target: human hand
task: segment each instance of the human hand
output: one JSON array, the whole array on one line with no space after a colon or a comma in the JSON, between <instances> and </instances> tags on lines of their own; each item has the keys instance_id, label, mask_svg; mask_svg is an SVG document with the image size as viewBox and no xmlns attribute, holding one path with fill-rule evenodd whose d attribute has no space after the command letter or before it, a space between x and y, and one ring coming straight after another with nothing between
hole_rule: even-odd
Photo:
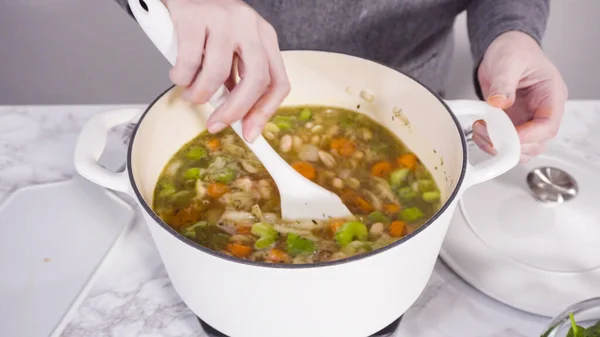
<instances>
[{"instance_id":1,"label":"human hand","mask_svg":"<svg viewBox=\"0 0 600 337\"><path fill-rule=\"evenodd\" d=\"M221 85L225 84L231 92L228 98L211 116L207 122L208 131L215 134L232 123L243 118L243 133L246 140L252 142L261 133L264 126L289 92L290 87L279 48L277 35L273 27L249 6L240 0L163 0L168 8L175 28L178 42L178 53L176 62L170 73L170 78L174 84L186 87L184 97L197 104L206 103ZM236 72L239 73L240 81L236 83Z\"/></svg>"},{"instance_id":2,"label":"human hand","mask_svg":"<svg viewBox=\"0 0 600 337\"><path fill-rule=\"evenodd\" d=\"M543 152L545 148L547 141L555 137L558 132L568 94L568 90L559 72L547 57L535 40L525 33L515 31L511 31L498 36L489 46L478 69L478 77L484 98L491 105L504 110L516 126L520 139L522 148L521 161L525 162ZM496 154L483 122L476 122L473 126L473 140L482 149L491 154Z\"/></svg>"}]
</instances>

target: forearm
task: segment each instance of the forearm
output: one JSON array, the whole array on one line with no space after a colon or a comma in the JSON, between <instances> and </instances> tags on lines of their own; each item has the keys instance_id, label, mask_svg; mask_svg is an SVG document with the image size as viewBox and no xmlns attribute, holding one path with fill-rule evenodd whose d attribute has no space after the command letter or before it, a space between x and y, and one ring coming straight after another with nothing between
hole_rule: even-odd
<instances>
[{"instance_id":1,"label":"forearm","mask_svg":"<svg viewBox=\"0 0 600 337\"><path fill-rule=\"evenodd\" d=\"M510 31L520 31L527 34L540 44L545 31L549 14L550 8L549 0L471 0L467 10L468 31L471 47L471 52L474 63L474 78L477 90L479 90L477 78L477 69L489 45L495 38L504 33ZM481 97L480 92L477 94Z\"/></svg>"}]
</instances>

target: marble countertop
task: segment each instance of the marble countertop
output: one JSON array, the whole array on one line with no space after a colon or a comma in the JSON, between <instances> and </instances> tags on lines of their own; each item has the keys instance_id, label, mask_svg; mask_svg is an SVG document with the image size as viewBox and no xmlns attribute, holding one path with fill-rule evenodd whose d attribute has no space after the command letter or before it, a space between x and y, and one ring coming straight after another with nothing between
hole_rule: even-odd
<instances>
[{"instance_id":1,"label":"marble countertop","mask_svg":"<svg viewBox=\"0 0 600 337\"><path fill-rule=\"evenodd\" d=\"M170 283L146 226L140 222L136 222L120 244L115 247L104 264L93 287L62 334L65 337L112 336L164 336L168 337L205 336L191 311L183 304ZM0 106L0 202L17 189L25 186L70 179L75 173L72 161L75 139L86 121L96 113L115 107L109 106ZM422 295L404 317L395 336L443 337L495 337L539 336L549 319L528 314L506 306L477 291L454 274L442 261L438 261L430 281ZM600 101L571 101L567 105L563 126L553 145L564 148L589 160L600 163L600 133L596 132L600 127Z\"/></svg>"}]
</instances>

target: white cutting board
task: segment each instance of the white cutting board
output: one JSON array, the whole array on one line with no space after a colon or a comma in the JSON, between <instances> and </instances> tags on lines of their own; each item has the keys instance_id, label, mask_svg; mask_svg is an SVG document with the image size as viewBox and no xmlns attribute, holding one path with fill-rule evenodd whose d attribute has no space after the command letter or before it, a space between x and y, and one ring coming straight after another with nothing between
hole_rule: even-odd
<instances>
[{"instance_id":1,"label":"white cutting board","mask_svg":"<svg viewBox=\"0 0 600 337\"><path fill-rule=\"evenodd\" d=\"M26 187L14 192L0 207L0 337L35 337L58 336L91 286L97 270L110 250L133 221L135 213L132 207L108 191L80 177L76 177L70 181Z\"/></svg>"}]
</instances>

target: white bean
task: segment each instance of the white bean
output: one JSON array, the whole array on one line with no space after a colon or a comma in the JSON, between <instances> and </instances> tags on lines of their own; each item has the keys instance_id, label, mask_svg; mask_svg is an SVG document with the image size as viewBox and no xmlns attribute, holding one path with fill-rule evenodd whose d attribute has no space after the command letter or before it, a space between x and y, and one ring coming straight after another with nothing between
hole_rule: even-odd
<instances>
[{"instance_id":1,"label":"white bean","mask_svg":"<svg viewBox=\"0 0 600 337\"><path fill-rule=\"evenodd\" d=\"M293 139L292 141L292 136L288 135L284 135L281 139L280 146L280 150L285 153L289 152L291 150Z\"/></svg>"},{"instance_id":2,"label":"white bean","mask_svg":"<svg viewBox=\"0 0 600 337\"><path fill-rule=\"evenodd\" d=\"M362 138L366 141L367 141L371 140L373 136L372 132L368 129L366 128L362 128Z\"/></svg>"},{"instance_id":3,"label":"white bean","mask_svg":"<svg viewBox=\"0 0 600 337\"><path fill-rule=\"evenodd\" d=\"M314 123L313 122L309 122L305 124L305 127L309 129L311 129L314 125Z\"/></svg>"},{"instance_id":4,"label":"white bean","mask_svg":"<svg viewBox=\"0 0 600 337\"><path fill-rule=\"evenodd\" d=\"M227 210L223 215L222 214L221 220L229 220L234 222L247 221L256 221L256 219L254 215L248 212Z\"/></svg>"},{"instance_id":5,"label":"white bean","mask_svg":"<svg viewBox=\"0 0 600 337\"><path fill-rule=\"evenodd\" d=\"M167 175L175 175L177 171L181 166L182 162L180 161L174 161L167 167L166 171Z\"/></svg>"},{"instance_id":6,"label":"white bean","mask_svg":"<svg viewBox=\"0 0 600 337\"><path fill-rule=\"evenodd\" d=\"M382 234L384 230L384 226L382 223L378 222L379 223L374 223L371 227L369 233L373 238L377 238L378 237Z\"/></svg>"},{"instance_id":7,"label":"white bean","mask_svg":"<svg viewBox=\"0 0 600 337\"><path fill-rule=\"evenodd\" d=\"M357 179L353 177L346 179L346 183L350 188L354 189L358 189L356 188L360 187L360 181Z\"/></svg>"},{"instance_id":8,"label":"white bean","mask_svg":"<svg viewBox=\"0 0 600 337\"><path fill-rule=\"evenodd\" d=\"M354 151L353 157L356 159L362 159L364 156L364 152L360 151L356 151L355 153Z\"/></svg>"},{"instance_id":9,"label":"white bean","mask_svg":"<svg viewBox=\"0 0 600 337\"><path fill-rule=\"evenodd\" d=\"M319 160L318 149L315 145L309 144L303 144L298 152L298 156L301 160L306 161L314 162Z\"/></svg>"},{"instance_id":10,"label":"white bean","mask_svg":"<svg viewBox=\"0 0 600 337\"><path fill-rule=\"evenodd\" d=\"M319 125L315 125L315 126L311 128L311 132L316 133L318 133L322 131L323 130L323 126Z\"/></svg>"},{"instance_id":11,"label":"white bean","mask_svg":"<svg viewBox=\"0 0 600 337\"><path fill-rule=\"evenodd\" d=\"M361 98L370 103L374 101L374 95L366 90L362 90L359 95L360 95Z\"/></svg>"},{"instance_id":12,"label":"white bean","mask_svg":"<svg viewBox=\"0 0 600 337\"><path fill-rule=\"evenodd\" d=\"M342 189L344 187L344 183L343 182L340 178L335 178L332 180L332 184L335 188Z\"/></svg>"},{"instance_id":13,"label":"white bean","mask_svg":"<svg viewBox=\"0 0 600 337\"><path fill-rule=\"evenodd\" d=\"M269 122L265 124L264 130L270 132L274 133L278 133L280 130L278 126L270 122Z\"/></svg>"},{"instance_id":14,"label":"white bean","mask_svg":"<svg viewBox=\"0 0 600 337\"><path fill-rule=\"evenodd\" d=\"M345 179L349 178L351 174L351 170L349 169L342 169L338 174L339 178L344 179Z\"/></svg>"},{"instance_id":15,"label":"white bean","mask_svg":"<svg viewBox=\"0 0 600 337\"><path fill-rule=\"evenodd\" d=\"M244 169L245 170L249 173L253 173L253 174L258 172L258 169L249 163L245 160L240 160L241 164Z\"/></svg>"},{"instance_id":16,"label":"white bean","mask_svg":"<svg viewBox=\"0 0 600 337\"><path fill-rule=\"evenodd\" d=\"M315 144L315 145L319 143L320 139L321 138L317 135L313 135L311 138L311 143Z\"/></svg>"},{"instance_id":17,"label":"white bean","mask_svg":"<svg viewBox=\"0 0 600 337\"><path fill-rule=\"evenodd\" d=\"M196 193L196 197L200 199L204 197L206 193L206 189L201 179L198 179L195 184Z\"/></svg>"},{"instance_id":18,"label":"white bean","mask_svg":"<svg viewBox=\"0 0 600 337\"><path fill-rule=\"evenodd\" d=\"M266 139L271 140L275 139L275 136L272 132L266 131L263 135Z\"/></svg>"},{"instance_id":19,"label":"white bean","mask_svg":"<svg viewBox=\"0 0 600 337\"><path fill-rule=\"evenodd\" d=\"M333 125L327 130L326 134L330 136L332 136L336 134L339 130L339 126L337 125Z\"/></svg>"},{"instance_id":20,"label":"white bean","mask_svg":"<svg viewBox=\"0 0 600 337\"><path fill-rule=\"evenodd\" d=\"M299 137L298 136L294 136L293 139L293 147L296 152L299 152L303 144L303 140Z\"/></svg>"},{"instance_id":21,"label":"white bean","mask_svg":"<svg viewBox=\"0 0 600 337\"><path fill-rule=\"evenodd\" d=\"M329 168L333 168L335 166L336 162L333 156L330 154L324 151L320 151L318 152L319 158L324 165Z\"/></svg>"},{"instance_id":22,"label":"white bean","mask_svg":"<svg viewBox=\"0 0 600 337\"><path fill-rule=\"evenodd\" d=\"M269 181L263 179L258 182L258 190L260 194L260 196L264 199L269 199L271 196L272 190Z\"/></svg>"},{"instance_id":23,"label":"white bean","mask_svg":"<svg viewBox=\"0 0 600 337\"><path fill-rule=\"evenodd\" d=\"M334 261L339 260L346 258L347 258L347 254L346 254L343 252L340 251L333 254L332 255L330 259L330 261Z\"/></svg>"}]
</instances>

